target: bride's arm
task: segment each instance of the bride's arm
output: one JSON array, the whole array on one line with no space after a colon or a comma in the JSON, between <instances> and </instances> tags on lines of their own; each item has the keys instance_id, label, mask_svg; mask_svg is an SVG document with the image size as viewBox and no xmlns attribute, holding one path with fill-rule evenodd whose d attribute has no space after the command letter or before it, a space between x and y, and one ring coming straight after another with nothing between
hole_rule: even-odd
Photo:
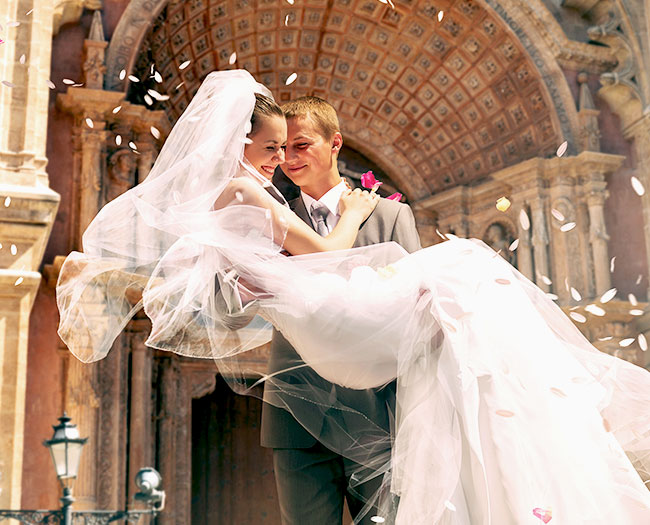
<instances>
[{"instance_id":1,"label":"bride's arm","mask_svg":"<svg viewBox=\"0 0 650 525\"><path fill-rule=\"evenodd\" d=\"M278 222L278 226L287 229L284 247L291 255L298 255L317 252L347 249L352 247L357 236L359 227L376 206L379 196L358 190L348 197L352 205L344 204L341 216L336 226L327 237L322 237L301 220L295 213L272 198L258 183L243 176L232 181L225 193L230 192L234 195L240 193L238 201L266 208L271 211L273 220ZM226 201L232 201L228 196L222 194ZM215 206L219 205L220 198Z\"/></svg>"}]
</instances>

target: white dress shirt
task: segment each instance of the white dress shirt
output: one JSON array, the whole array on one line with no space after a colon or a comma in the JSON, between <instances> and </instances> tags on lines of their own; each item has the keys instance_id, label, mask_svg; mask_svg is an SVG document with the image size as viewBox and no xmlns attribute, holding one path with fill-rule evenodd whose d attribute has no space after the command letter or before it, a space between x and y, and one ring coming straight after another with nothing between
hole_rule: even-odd
<instances>
[{"instance_id":1,"label":"white dress shirt","mask_svg":"<svg viewBox=\"0 0 650 525\"><path fill-rule=\"evenodd\" d=\"M330 211L326 217L326 223L329 233L336 225L340 217L339 208L339 201L342 195L347 188L346 181L342 180L337 185L333 187L321 197L318 201L325 206ZM314 219L311 214L311 206L315 199L301 190L301 195L307 211L311 218L312 224L315 229Z\"/></svg>"}]
</instances>

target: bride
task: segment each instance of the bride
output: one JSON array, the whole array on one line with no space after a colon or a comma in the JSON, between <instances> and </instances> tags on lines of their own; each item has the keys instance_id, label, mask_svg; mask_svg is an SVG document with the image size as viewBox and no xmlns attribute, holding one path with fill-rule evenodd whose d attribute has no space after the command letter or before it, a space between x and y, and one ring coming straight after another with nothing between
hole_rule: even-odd
<instances>
[{"instance_id":1,"label":"bride","mask_svg":"<svg viewBox=\"0 0 650 525\"><path fill-rule=\"evenodd\" d=\"M84 253L72 253L64 263L57 288L61 337L75 355L87 363L102 358L136 310L143 306L153 325L147 345L195 357L214 358L222 370L235 374L242 354L265 341L259 318L272 322L294 346L306 364L329 382L356 389L377 388L397 380L394 429L388 434L316 383L297 380L301 369L262 378L281 394L279 403L329 447L361 465L355 480L384 480L369 506L377 523L492 525L542 523L606 525L650 523L650 494L641 477L647 478L650 464L650 374L639 367L597 351L543 292L479 240L454 239L409 255L394 242L350 250L358 227L378 203L375 194L348 191L341 201L342 219L329 237L321 238L292 213L267 178L281 160L286 131L279 120L259 118L259 93L271 95L245 71L211 73L173 129L146 181L105 206L83 236ZM236 322L238 316L246 321L259 314L248 326ZM362 432L347 433L352 421Z\"/></svg>"}]
</instances>

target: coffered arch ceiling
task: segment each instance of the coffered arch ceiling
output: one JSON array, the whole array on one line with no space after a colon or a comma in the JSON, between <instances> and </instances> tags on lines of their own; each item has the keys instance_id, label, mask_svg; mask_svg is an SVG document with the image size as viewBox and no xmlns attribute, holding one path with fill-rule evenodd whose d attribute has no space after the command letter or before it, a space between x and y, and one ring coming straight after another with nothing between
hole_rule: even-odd
<instances>
[{"instance_id":1,"label":"coffered arch ceiling","mask_svg":"<svg viewBox=\"0 0 650 525\"><path fill-rule=\"evenodd\" d=\"M377 0L296 0L293 6L285 0L171 0L162 8L143 39L133 73L143 81L129 84L129 99L140 103L147 88L171 95L168 101L156 104L164 108L173 122L188 104L205 75L217 69L245 68L272 90L279 103L309 93L328 99L338 109L346 142L379 164L412 201L458 185L469 185L487 177L492 172L532 157L551 155L570 132L560 122L556 97L549 97L548 83L524 46L494 9L495 1L449 0L401 0L394 8ZM164 80L158 85L150 76L152 63ZM295 71L297 79L287 87L286 80ZM178 67L189 60L189 66L182 70ZM236 63L228 63L235 52Z\"/></svg>"}]
</instances>

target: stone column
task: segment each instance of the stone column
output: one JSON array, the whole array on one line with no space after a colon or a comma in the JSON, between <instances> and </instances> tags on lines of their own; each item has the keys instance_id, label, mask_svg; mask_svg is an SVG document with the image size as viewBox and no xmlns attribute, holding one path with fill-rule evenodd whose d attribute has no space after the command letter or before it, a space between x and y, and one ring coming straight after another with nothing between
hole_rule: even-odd
<instances>
[{"instance_id":1,"label":"stone column","mask_svg":"<svg viewBox=\"0 0 650 525\"><path fill-rule=\"evenodd\" d=\"M650 269L650 115L646 115L623 131L626 139L633 141L636 152L637 163L635 176L641 181L646 191L641 197L643 220L643 227L647 264ZM650 287L647 292L648 297L650 297Z\"/></svg>"},{"instance_id":2,"label":"stone column","mask_svg":"<svg viewBox=\"0 0 650 525\"><path fill-rule=\"evenodd\" d=\"M530 206L531 214L533 254L535 271L536 275L535 282L541 289L547 292L550 291L550 287L541 280L541 275L551 278L550 271L548 252L549 237L547 227L547 217L543 198L538 198L531 202ZM554 287L557 293L559 286Z\"/></svg>"},{"instance_id":3,"label":"stone column","mask_svg":"<svg viewBox=\"0 0 650 525\"><path fill-rule=\"evenodd\" d=\"M532 248L530 237L530 229L524 229L520 221L518 223L518 235L519 243L516 251L517 255L518 270L525 276L532 281L535 282L535 278L533 270L533 261L531 248Z\"/></svg>"},{"instance_id":4,"label":"stone column","mask_svg":"<svg viewBox=\"0 0 650 525\"><path fill-rule=\"evenodd\" d=\"M47 85L51 61L52 21L52 2L45 0L3 0L0 4L0 18L4 28L2 36L4 41L0 46L0 79L7 83L0 85L0 246L0 380L0 508L20 508L23 462L23 447L29 318L40 280L38 270L49 237L60 197L48 187L46 147L49 89ZM19 25L7 26L10 21L17 21Z\"/></svg>"},{"instance_id":5,"label":"stone column","mask_svg":"<svg viewBox=\"0 0 650 525\"><path fill-rule=\"evenodd\" d=\"M437 223L436 222L435 214L427 209L419 208L415 208L413 211L422 247L427 247L436 244L442 240L436 232Z\"/></svg>"},{"instance_id":6,"label":"stone column","mask_svg":"<svg viewBox=\"0 0 650 525\"><path fill-rule=\"evenodd\" d=\"M131 334L131 376L129 434L129 450L128 454L129 462L129 491L128 495L129 499L137 492L134 482L134 476L142 467L153 466L151 446L154 440L152 429L152 409L151 405L152 391L152 350L144 345L147 335L144 330Z\"/></svg>"},{"instance_id":7,"label":"stone column","mask_svg":"<svg viewBox=\"0 0 650 525\"><path fill-rule=\"evenodd\" d=\"M611 288L611 275L609 269L608 243L609 237L606 230L604 211L604 202L609 193L605 190L606 183L605 180L591 183L591 190L587 197L587 201L589 216L589 239L593 256L594 274L596 289L596 295L598 296Z\"/></svg>"},{"instance_id":8,"label":"stone column","mask_svg":"<svg viewBox=\"0 0 650 525\"><path fill-rule=\"evenodd\" d=\"M178 404L178 387L180 370L177 357L173 356L160 359L159 364L160 412L157 417L158 421L158 461L159 471L162 477L166 494L166 502L165 509L158 518L159 525L176 525L183 522L178 520L176 515L177 499L176 455L182 450L182 444L178 444L178 436L176 431L177 421L176 409Z\"/></svg>"}]
</instances>

